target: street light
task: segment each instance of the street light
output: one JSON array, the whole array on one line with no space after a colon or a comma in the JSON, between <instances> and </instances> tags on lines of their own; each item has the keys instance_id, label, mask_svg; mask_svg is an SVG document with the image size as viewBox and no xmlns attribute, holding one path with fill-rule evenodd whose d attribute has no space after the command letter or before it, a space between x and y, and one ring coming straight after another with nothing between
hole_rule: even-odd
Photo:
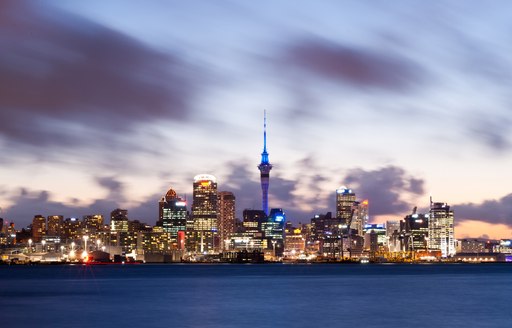
<instances>
[{"instance_id":1,"label":"street light","mask_svg":"<svg viewBox=\"0 0 512 328\"><path fill-rule=\"evenodd\" d=\"M87 251L87 242L89 238L89 236L85 235L83 236L84 242L84 250Z\"/></svg>"},{"instance_id":2,"label":"street light","mask_svg":"<svg viewBox=\"0 0 512 328\"><path fill-rule=\"evenodd\" d=\"M42 240L41 245L42 243L42 249L44 253L45 249L46 240Z\"/></svg>"},{"instance_id":3,"label":"street light","mask_svg":"<svg viewBox=\"0 0 512 328\"><path fill-rule=\"evenodd\" d=\"M96 240L97 248L95 249L99 250L100 248L101 240L99 239Z\"/></svg>"},{"instance_id":4,"label":"street light","mask_svg":"<svg viewBox=\"0 0 512 328\"><path fill-rule=\"evenodd\" d=\"M28 240L29 248L29 253L31 253L31 249L32 251L31 246L33 242L32 239L30 239Z\"/></svg>"}]
</instances>

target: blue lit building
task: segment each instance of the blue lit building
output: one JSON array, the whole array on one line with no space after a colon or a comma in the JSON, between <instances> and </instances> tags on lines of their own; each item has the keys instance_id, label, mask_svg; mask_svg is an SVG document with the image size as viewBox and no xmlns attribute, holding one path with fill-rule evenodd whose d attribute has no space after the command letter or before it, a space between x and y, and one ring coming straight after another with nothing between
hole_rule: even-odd
<instances>
[{"instance_id":1,"label":"blue lit building","mask_svg":"<svg viewBox=\"0 0 512 328\"><path fill-rule=\"evenodd\" d=\"M284 249L284 234L285 230L286 216L284 212L281 208L274 208L270 210L270 214L266 222L262 223L262 229L264 233L265 237L267 241L267 247L273 250L275 256L279 257L283 255Z\"/></svg>"}]
</instances>

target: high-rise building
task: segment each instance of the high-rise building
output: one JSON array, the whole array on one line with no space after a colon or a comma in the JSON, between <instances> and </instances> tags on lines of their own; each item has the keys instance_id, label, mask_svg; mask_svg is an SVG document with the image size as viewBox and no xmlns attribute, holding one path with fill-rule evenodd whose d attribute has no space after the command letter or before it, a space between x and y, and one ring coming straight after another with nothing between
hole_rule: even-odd
<instances>
[{"instance_id":1,"label":"high-rise building","mask_svg":"<svg viewBox=\"0 0 512 328\"><path fill-rule=\"evenodd\" d=\"M364 200L361 202L354 202L354 207L355 211L352 222L350 228L355 230L358 236L363 236L364 232L364 226L368 223L369 219L369 200ZM344 216L344 212L342 215Z\"/></svg>"},{"instance_id":2,"label":"high-rise building","mask_svg":"<svg viewBox=\"0 0 512 328\"><path fill-rule=\"evenodd\" d=\"M111 217L110 228L111 232L128 232L128 219L127 212L129 212L125 209L121 209L117 208L111 212Z\"/></svg>"},{"instance_id":3,"label":"high-rise building","mask_svg":"<svg viewBox=\"0 0 512 328\"><path fill-rule=\"evenodd\" d=\"M405 251L427 251L427 243L429 231L429 215L425 214L417 213L413 212L412 214L406 216L402 222L401 220L401 234L403 241L403 245L402 249Z\"/></svg>"},{"instance_id":4,"label":"high-rise building","mask_svg":"<svg viewBox=\"0 0 512 328\"><path fill-rule=\"evenodd\" d=\"M205 174L194 176L193 189L193 202L192 206L193 228L193 251L202 253L207 252L213 252L218 250L219 246L217 226L218 205L217 190L217 183L216 179L213 175Z\"/></svg>"},{"instance_id":5,"label":"high-rise building","mask_svg":"<svg viewBox=\"0 0 512 328\"><path fill-rule=\"evenodd\" d=\"M271 209L267 222L262 223L262 229L264 233L265 237L267 241L267 247L273 251L273 255L278 257L283 255L284 249L284 229L286 220L286 216L284 212L280 207Z\"/></svg>"},{"instance_id":6,"label":"high-rise building","mask_svg":"<svg viewBox=\"0 0 512 328\"><path fill-rule=\"evenodd\" d=\"M336 257L341 254L342 236L343 229L341 225L341 219L333 217L331 212L327 212L326 214L316 214L311 220L311 232L309 237L308 244L311 245L319 251L323 256Z\"/></svg>"},{"instance_id":7,"label":"high-rise building","mask_svg":"<svg viewBox=\"0 0 512 328\"><path fill-rule=\"evenodd\" d=\"M348 225L353 215L354 205L356 201L356 196L354 192L350 189L344 186L342 186L336 190L336 218L341 219L341 223L344 225Z\"/></svg>"},{"instance_id":8,"label":"high-rise building","mask_svg":"<svg viewBox=\"0 0 512 328\"><path fill-rule=\"evenodd\" d=\"M40 242L46 234L46 219L44 216L40 215L35 215L32 222L32 238L34 242Z\"/></svg>"},{"instance_id":9,"label":"high-rise building","mask_svg":"<svg viewBox=\"0 0 512 328\"><path fill-rule=\"evenodd\" d=\"M103 215L97 214L95 215L87 215L83 217L84 225L85 230L86 228L86 233L93 233L101 231L103 229L104 221Z\"/></svg>"},{"instance_id":10,"label":"high-rise building","mask_svg":"<svg viewBox=\"0 0 512 328\"><path fill-rule=\"evenodd\" d=\"M269 181L269 177L272 166L269 161L269 155L266 148L266 110L264 113L264 142L263 151L261 155L261 161L257 168L260 170L261 185L262 191L262 209L268 216L268 197Z\"/></svg>"},{"instance_id":11,"label":"high-rise building","mask_svg":"<svg viewBox=\"0 0 512 328\"><path fill-rule=\"evenodd\" d=\"M186 203L182 198L178 197L176 192L172 189L169 189L164 197L163 196L159 203L159 223L156 225L162 226L164 232L169 233L169 241L172 248L177 249L181 248L178 242L178 233L181 231L186 231L187 213Z\"/></svg>"},{"instance_id":12,"label":"high-rise building","mask_svg":"<svg viewBox=\"0 0 512 328\"><path fill-rule=\"evenodd\" d=\"M67 242L74 241L79 239L82 237L80 237L82 229L82 221L81 221L76 218L66 218L63 222L61 233L61 237Z\"/></svg>"},{"instance_id":13,"label":"high-rise building","mask_svg":"<svg viewBox=\"0 0 512 328\"><path fill-rule=\"evenodd\" d=\"M262 234L262 224L267 221L267 214L262 210L248 209L243 210L243 220L242 224L244 233L245 232L257 234L258 233Z\"/></svg>"},{"instance_id":14,"label":"high-rise building","mask_svg":"<svg viewBox=\"0 0 512 328\"><path fill-rule=\"evenodd\" d=\"M235 197L233 193L228 191L222 191L218 193L218 231L219 239L221 244L221 248L224 249L226 245L226 242L231 234L235 232Z\"/></svg>"},{"instance_id":15,"label":"high-rise building","mask_svg":"<svg viewBox=\"0 0 512 328\"><path fill-rule=\"evenodd\" d=\"M441 250L441 256L445 258L455 255L456 251L454 233L454 213L446 203L436 202L435 203L431 200L429 221L428 226L428 246L429 250Z\"/></svg>"},{"instance_id":16,"label":"high-rise building","mask_svg":"<svg viewBox=\"0 0 512 328\"><path fill-rule=\"evenodd\" d=\"M47 235L50 236L61 236L63 225L63 216L59 215L52 215L47 217Z\"/></svg>"}]
</instances>

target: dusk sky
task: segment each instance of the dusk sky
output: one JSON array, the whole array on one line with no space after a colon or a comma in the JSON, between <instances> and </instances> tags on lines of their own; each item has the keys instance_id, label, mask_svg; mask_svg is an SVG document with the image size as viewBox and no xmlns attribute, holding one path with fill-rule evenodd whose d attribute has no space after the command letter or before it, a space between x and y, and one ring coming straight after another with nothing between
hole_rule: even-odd
<instances>
[{"instance_id":1,"label":"dusk sky","mask_svg":"<svg viewBox=\"0 0 512 328\"><path fill-rule=\"evenodd\" d=\"M456 237L510 238L512 234L512 130L512 22L510 1L283 1L4 1L0 5L0 216L22 227L28 225L35 214L75 216L98 213L107 216L116 207L128 208L129 218L156 224L159 198L171 187L191 201L193 176L203 173L216 175L220 190L231 190L237 198L237 212L262 206L258 167L263 144L263 111L267 110L269 158L274 167L270 174L269 207L282 207L293 222L308 222L314 214L334 211L335 189L343 185L353 188L358 199L369 199L371 221L399 220L415 206L426 212L430 195L436 201L449 203L455 211Z\"/></svg>"}]
</instances>

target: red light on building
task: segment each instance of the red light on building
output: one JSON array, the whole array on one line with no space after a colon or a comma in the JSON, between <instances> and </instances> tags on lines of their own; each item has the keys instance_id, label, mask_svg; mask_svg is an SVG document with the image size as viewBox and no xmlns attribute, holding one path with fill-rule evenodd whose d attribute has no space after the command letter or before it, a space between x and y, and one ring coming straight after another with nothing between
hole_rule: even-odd
<instances>
[{"instance_id":1,"label":"red light on building","mask_svg":"<svg viewBox=\"0 0 512 328\"><path fill-rule=\"evenodd\" d=\"M177 240L178 238L178 249L183 250L185 247L185 231L178 231Z\"/></svg>"}]
</instances>

